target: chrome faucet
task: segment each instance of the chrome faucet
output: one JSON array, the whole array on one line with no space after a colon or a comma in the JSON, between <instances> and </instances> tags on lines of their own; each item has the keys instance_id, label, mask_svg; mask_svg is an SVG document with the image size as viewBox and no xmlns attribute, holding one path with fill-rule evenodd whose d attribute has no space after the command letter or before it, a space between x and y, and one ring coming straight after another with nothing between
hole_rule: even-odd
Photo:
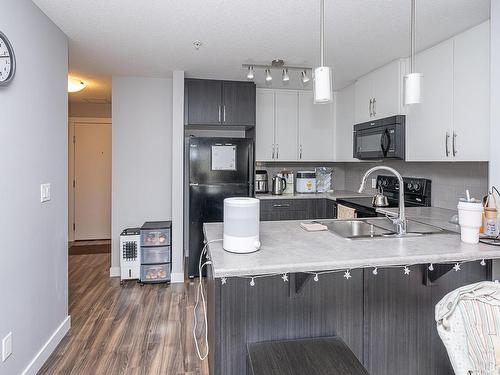
<instances>
[{"instance_id":1,"label":"chrome faucet","mask_svg":"<svg viewBox=\"0 0 500 375\"><path fill-rule=\"evenodd\" d=\"M407 221L405 215L404 190L404 183L401 174L394 169L390 167L384 166L377 166L368 170L363 177L358 192L360 193L364 192L366 181L369 175L375 171L382 170L389 171L397 177L399 184L399 213L397 218L390 218L393 223L396 227L398 236L402 236L406 235L407 231Z\"/></svg>"}]
</instances>

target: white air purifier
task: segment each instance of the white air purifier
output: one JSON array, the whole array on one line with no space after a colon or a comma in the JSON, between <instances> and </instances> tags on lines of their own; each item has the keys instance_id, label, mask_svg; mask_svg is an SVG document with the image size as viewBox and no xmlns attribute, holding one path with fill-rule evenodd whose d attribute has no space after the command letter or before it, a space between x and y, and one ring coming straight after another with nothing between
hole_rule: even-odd
<instances>
[{"instance_id":1,"label":"white air purifier","mask_svg":"<svg viewBox=\"0 0 500 375\"><path fill-rule=\"evenodd\" d=\"M257 251L260 247L259 232L260 210L260 202L257 198L242 197L224 198L224 224L223 247L226 251L237 253L249 253Z\"/></svg>"}]
</instances>

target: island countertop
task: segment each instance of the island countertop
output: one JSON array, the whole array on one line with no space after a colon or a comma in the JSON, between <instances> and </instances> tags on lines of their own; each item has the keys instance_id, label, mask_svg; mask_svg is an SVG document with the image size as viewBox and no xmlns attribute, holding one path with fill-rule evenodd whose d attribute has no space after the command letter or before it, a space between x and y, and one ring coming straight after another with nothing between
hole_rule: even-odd
<instances>
[{"instance_id":1,"label":"island countertop","mask_svg":"<svg viewBox=\"0 0 500 375\"><path fill-rule=\"evenodd\" d=\"M208 246L214 277L252 276L294 272L313 272L354 269L358 268L400 266L430 263L447 263L500 258L500 247L481 244L473 245L462 243L458 233L447 233L405 238L385 238L354 240L345 239L329 231L315 232L307 232L300 227L301 221L271 221L260 223L261 250L248 254L233 254L223 250L222 241L213 241L223 238L223 223L204 223L205 240L212 241ZM446 222L453 211L430 208L407 208L407 217L432 224L450 230L457 227Z\"/></svg>"}]
</instances>

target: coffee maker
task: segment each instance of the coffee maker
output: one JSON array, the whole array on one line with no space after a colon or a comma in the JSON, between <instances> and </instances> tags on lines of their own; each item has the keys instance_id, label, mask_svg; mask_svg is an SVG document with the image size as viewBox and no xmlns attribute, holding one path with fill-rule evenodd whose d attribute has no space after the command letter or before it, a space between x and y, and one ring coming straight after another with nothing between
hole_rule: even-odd
<instances>
[{"instance_id":1,"label":"coffee maker","mask_svg":"<svg viewBox=\"0 0 500 375\"><path fill-rule=\"evenodd\" d=\"M256 170L255 183L255 193L257 194L262 193L260 194L265 194L269 192L269 189L268 174L266 170Z\"/></svg>"}]
</instances>

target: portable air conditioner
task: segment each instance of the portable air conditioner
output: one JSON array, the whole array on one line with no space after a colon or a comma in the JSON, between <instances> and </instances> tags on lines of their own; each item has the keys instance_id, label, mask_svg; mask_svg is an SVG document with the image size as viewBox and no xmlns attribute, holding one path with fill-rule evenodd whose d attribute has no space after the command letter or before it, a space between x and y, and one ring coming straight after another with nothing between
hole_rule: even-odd
<instances>
[{"instance_id":1,"label":"portable air conditioner","mask_svg":"<svg viewBox=\"0 0 500 375\"><path fill-rule=\"evenodd\" d=\"M140 228L128 228L123 230L120 236L120 259L121 277L121 281L126 280L140 279L141 256L140 251L140 245L141 239L140 232Z\"/></svg>"}]
</instances>

